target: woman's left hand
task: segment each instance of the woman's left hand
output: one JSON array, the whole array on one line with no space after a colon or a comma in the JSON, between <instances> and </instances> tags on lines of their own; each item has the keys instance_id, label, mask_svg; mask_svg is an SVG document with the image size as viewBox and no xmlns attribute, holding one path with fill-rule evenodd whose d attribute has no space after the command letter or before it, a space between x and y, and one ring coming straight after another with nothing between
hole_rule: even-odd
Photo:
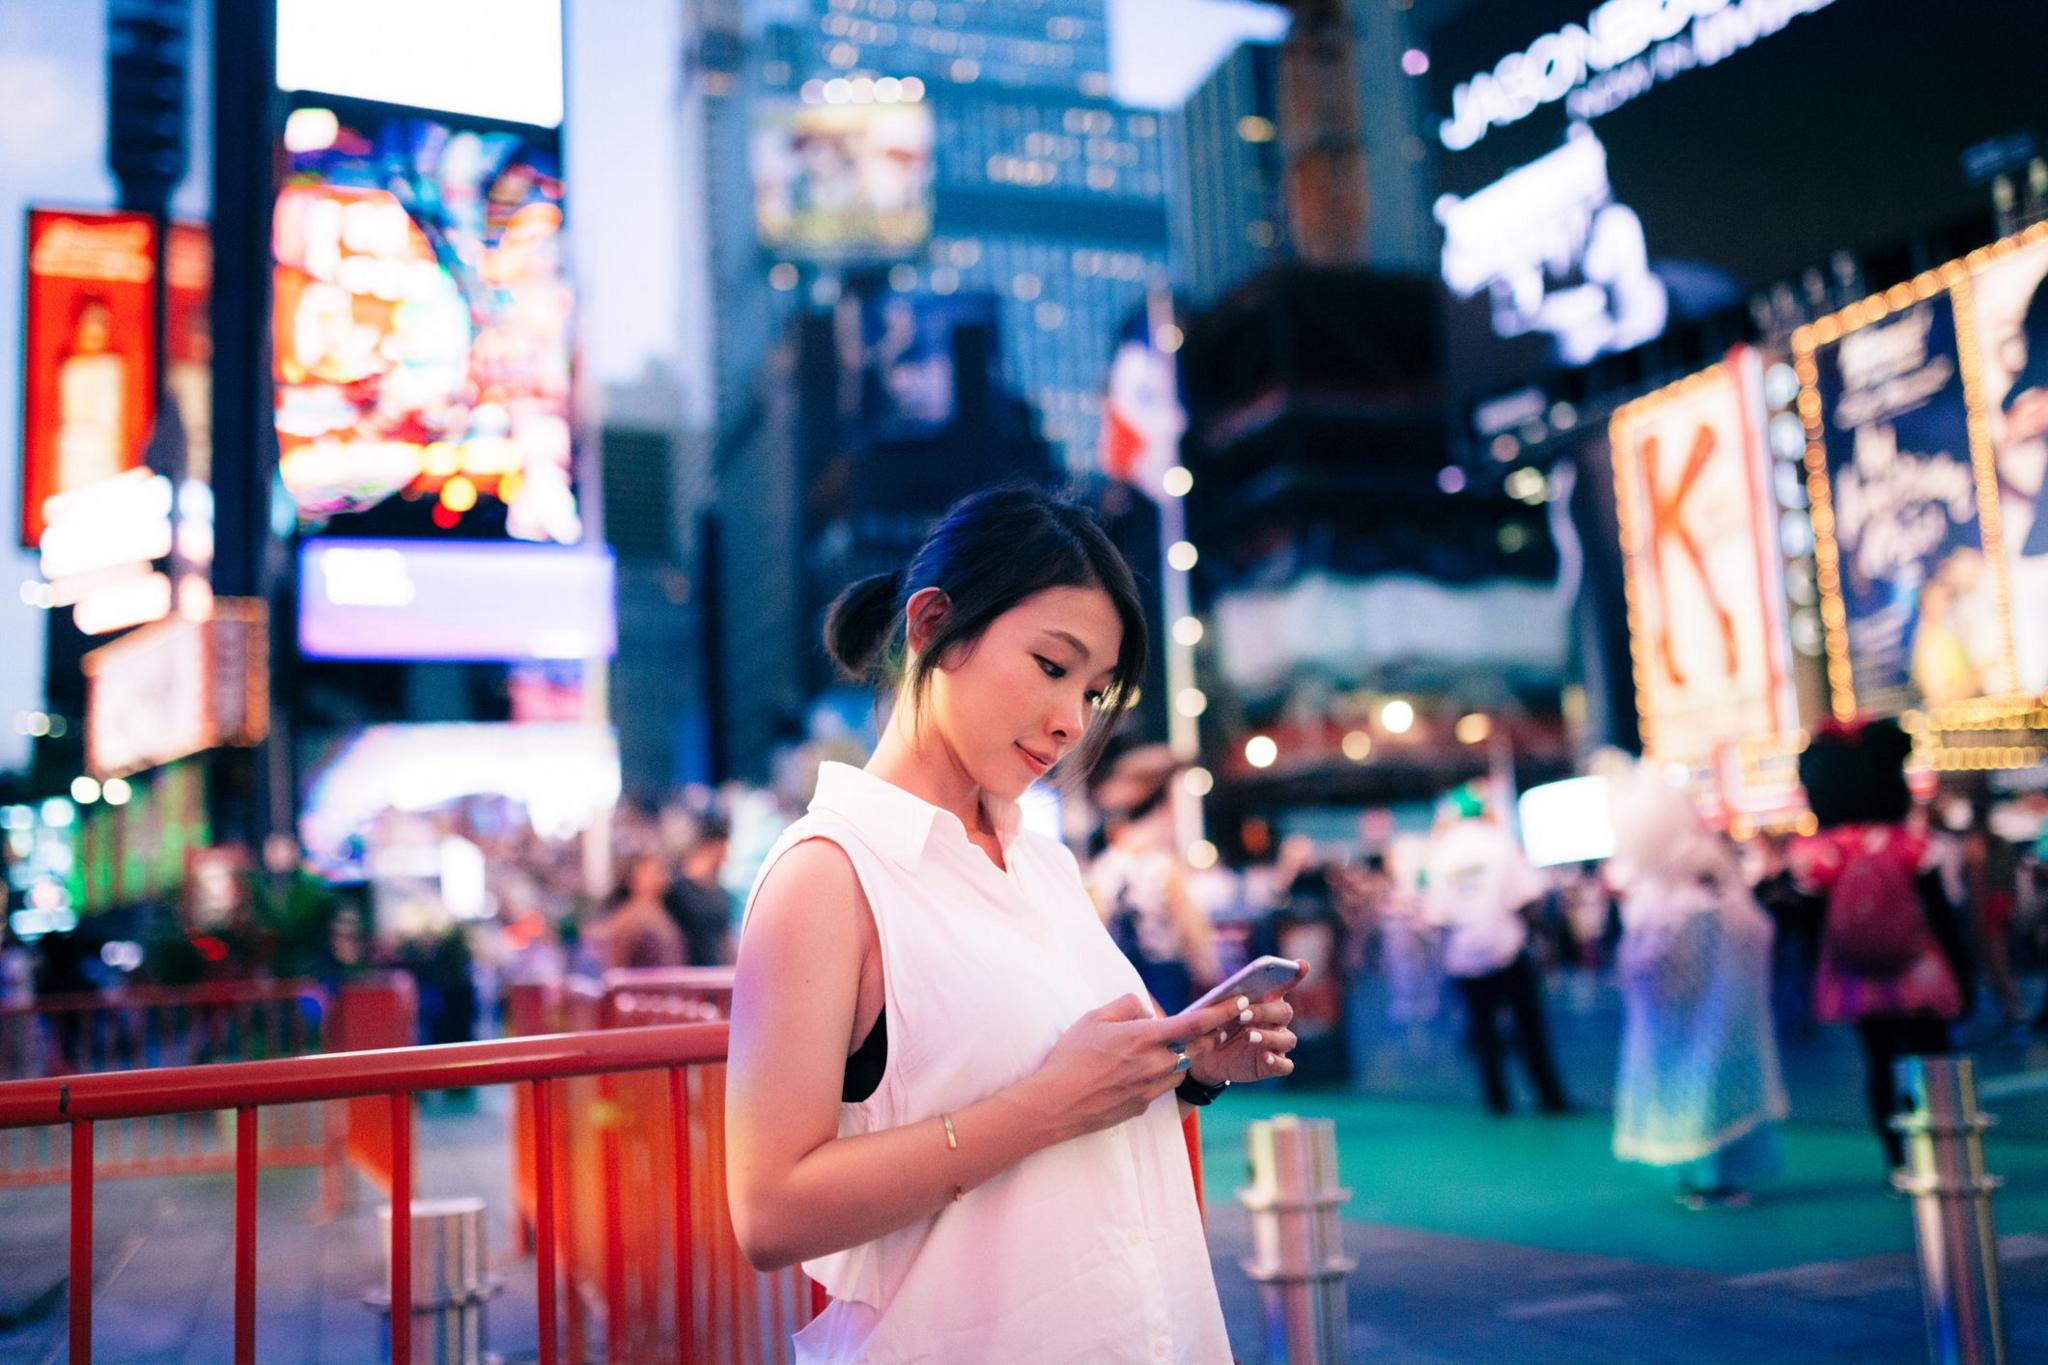
<instances>
[{"instance_id":1,"label":"woman's left hand","mask_svg":"<svg viewBox=\"0 0 2048 1365\"><path fill-rule=\"evenodd\" d=\"M1195 1060L1188 1074L1199 1083L1212 1086L1225 1082L1243 1084L1289 1075L1295 1066L1289 1054L1298 1042L1290 1027L1295 1011L1284 995L1252 1006L1253 1020L1228 1026L1228 1039ZM1307 964L1301 963L1296 978L1286 989L1290 990L1307 975Z\"/></svg>"}]
</instances>

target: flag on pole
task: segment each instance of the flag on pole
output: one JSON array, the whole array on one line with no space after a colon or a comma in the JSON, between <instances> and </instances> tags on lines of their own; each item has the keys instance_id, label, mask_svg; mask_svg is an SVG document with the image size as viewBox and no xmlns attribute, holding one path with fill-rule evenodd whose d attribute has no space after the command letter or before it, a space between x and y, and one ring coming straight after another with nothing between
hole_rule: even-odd
<instances>
[{"instance_id":1,"label":"flag on pole","mask_svg":"<svg viewBox=\"0 0 2048 1365\"><path fill-rule=\"evenodd\" d=\"M1179 443L1188 422L1178 397L1175 360L1152 345L1148 336L1142 334L1126 338L1115 352L1109 372L1098 451L1102 469L1111 478L1132 485L1156 501L1164 499L1163 475L1179 461Z\"/></svg>"}]
</instances>

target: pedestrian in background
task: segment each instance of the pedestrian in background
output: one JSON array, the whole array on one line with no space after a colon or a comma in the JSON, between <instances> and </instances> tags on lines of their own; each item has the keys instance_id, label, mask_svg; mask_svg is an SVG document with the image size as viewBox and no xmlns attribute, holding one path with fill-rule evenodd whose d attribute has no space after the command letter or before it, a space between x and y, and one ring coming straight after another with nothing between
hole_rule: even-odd
<instances>
[{"instance_id":1,"label":"pedestrian in background","mask_svg":"<svg viewBox=\"0 0 2048 1365\"><path fill-rule=\"evenodd\" d=\"M1190 894L1188 870L1175 844L1169 787L1178 769L1160 745L1123 755L1097 790L1097 800L1104 803L1105 846L1088 865L1087 889L1113 940L1135 967L1151 996L1167 1014L1178 1012L1218 978L1214 926Z\"/></svg>"},{"instance_id":2,"label":"pedestrian in background","mask_svg":"<svg viewBox=\"0 0 2048 1365\"><path fill-rule=\"evenodd\" d=\"M640 854L629 860L626 878L607 903L606 909L584 932L580 945L590 967L599 973L624 968L676 967L685 966L686 950L684 935L668 914L666 899L672 884L665 858L654 854Z\"/></svg>"},{"instance_id":3,"label":"pedestrian in background","mask_svg":"<svg viewBox=\"0 0 2048 1365\"><path fill-rule=\"evenodd\" d=\"M729 831L724 821L715 815L701 816L695 834L682 858L681 873L665 897L665 906L684 936L686 965L697 967L722 965L733 962L732 903L720 880L729 847Z\"/></svg>"},{"instance_id":4,"label":"pedestrian in background","mask_svg":"<svg viewBox=\"0 0 2048 1365\"><path fill-rule=\"evenodd\" d=\"M1546 889L1517 843L1470 791L1454 792L1429 848L1424 889L1426 920L1444 931L1443 968L1461 992L1468 1016L1469 1042L1479 1069L1487 1108L1497 1115L1512 1109L1505 1076L1501 1027L1503 1015L1511 1019L1515 1046L1543 1113L1565 1113L1571 1108L1551 1054L1537 970L1528 950L1528 917Z\"/></svg>"},{"instance_id":5,"label":"pedestrian in background","mask_svg":"<svg viewBox=\"0 0 2048 1365\"><path fill-rule=\"evenodd\" d=\"M1824 722L1799 760L1799 773L1820 832L1792 845L1792 872L1800 888L1824 902L1814 999L1817 1020L1855 1024L1866 1055L1866 1096L1872 1122L1892 1169L1903 1164L1903 1141L1889 1125L1898 1108L1894 1066L1901 1057L1939 1053L1949 1048L1949 1025L1963 1013L1957 973L1942 949L1935 917L1949 908L1934 873L1923 871L1927 841L1906 827L1913 804L1903 771L1912 742L1895 721Z\"/></svg>"},{"instance_id":6,"label":"pedestrian in background","mask_svg":"<svg viewBox=\"0 0 2048 1365\"><path fill-rule=\"evenodd\" d=\"M1623 992L1624 1020L1615 1103L1614 1153L1619 1158L1669 1171L1679 1200L1690 1208L1747 1204L1750 1190L1779 1174L1782 1158L1777 1127L1789 1114L1770 1009L1773 924L1751 894L1731 848L1702 822L1688 799L1649 765L1634 764L1608 775L1616 851L1606 873L1623 894L1617 964Z\"/></svg>"}]
</instances>

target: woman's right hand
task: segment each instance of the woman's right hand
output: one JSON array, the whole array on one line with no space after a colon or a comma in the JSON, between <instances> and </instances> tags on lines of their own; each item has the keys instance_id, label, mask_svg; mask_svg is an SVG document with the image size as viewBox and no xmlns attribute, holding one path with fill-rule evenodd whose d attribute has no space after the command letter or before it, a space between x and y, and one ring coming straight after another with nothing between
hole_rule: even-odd
<instances>
[{"instance_id":1,"label":"woman's right hand","mask_svg":"<svg viewBox=\"0 0 2048 1365\"><path fill-rule=\"evenodd\" d=\"M1113 1127L1143 1113L1157 1098L1175 1089L1195 1060L1220 1046L1249 1015L1251 1001L1240 995L1203 1009L1159 1019L1137 995L1127 995L1086 1013L1067 1029L1030 1082L1066 1138Z\"/></svg>"}]
</instances>

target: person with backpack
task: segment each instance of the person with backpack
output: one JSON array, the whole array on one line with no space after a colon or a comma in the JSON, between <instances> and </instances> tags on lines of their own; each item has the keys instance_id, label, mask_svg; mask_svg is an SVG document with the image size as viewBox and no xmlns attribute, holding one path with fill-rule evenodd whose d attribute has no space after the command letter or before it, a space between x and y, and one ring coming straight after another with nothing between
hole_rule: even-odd
<instances>
[{"instance_id":1,"label":"person with backpack","mask_svg":"<svg viewBox=\"0 0 2048 1365\"><path fill-rule=\"evenodd\" d=\"M1949 1025L1963 1013L1957 972L1944 951L1937 918L1948 910L1935 873L1923 870L1927 840L1906 825L1913 804L1903 773L1912 742L1895 721L1830 722L1819 727L1798 766L1819 831L1792 845L1792 869L1799 887L1824 902L1820 948L1814 986L1814 1014L1821 1022L1853 1022L1865 1049L1870 1114L1892 1169L1903 1165L1903 1141L1889 1124L1898 1109L1894 1066L1899 1057L1943 1052L1949 1049Z\"/></svg>"}]
</instances>

